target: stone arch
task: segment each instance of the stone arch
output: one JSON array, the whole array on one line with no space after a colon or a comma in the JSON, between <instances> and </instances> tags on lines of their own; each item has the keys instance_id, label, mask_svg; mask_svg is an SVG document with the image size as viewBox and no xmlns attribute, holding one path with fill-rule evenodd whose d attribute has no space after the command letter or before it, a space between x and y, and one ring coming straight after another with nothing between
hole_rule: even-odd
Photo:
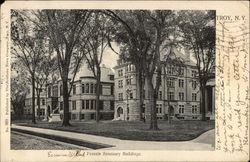
<instances>
[{"instance_id":1,"label":"stone arch","mask_svg":"<svg viewBox=\"0 0 250 162\"><path fill-rule=\"evenodd\" d=\"M118 107L117 112L117 118L121 117L122 114L123 116L123 108L122 107Z\"/></svg>"},{"instance_id":2,"label":"stone arch","mask_svg":"<svg viewBox=\"0 0 250 162\"><path fill-rule=\"evenodd\" d=\"M170 116L174 116L174 107L171 105L170 104L169 111Z\"/></svg>"}]
</instances>

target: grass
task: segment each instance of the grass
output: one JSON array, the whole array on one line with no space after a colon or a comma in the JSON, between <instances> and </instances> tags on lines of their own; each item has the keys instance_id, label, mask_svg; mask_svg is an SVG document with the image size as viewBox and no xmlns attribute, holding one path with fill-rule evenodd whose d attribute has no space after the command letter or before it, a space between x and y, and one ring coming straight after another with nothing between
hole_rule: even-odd
<instances>
[{"instance_id":1,"label":"grass","mask_svg":"<svg viewBox=\"0 0 250 162\"><path fill-rule=\"evenodd\" d=\"M71 121L72 127L63 127L60 122L56 122L50 123L42 121L38 121L36 125L29 122L25 123L20 123L19 125L34 127L45 128L49 129L66 131L82 133L95 135L107 137L111 137L126 140L152 141L186 141L191 140L197 137L201 134L209 130L214 129L215 125L214 121L174 121L170 124L166 121L158 121L158 125L161 130L154 131L149 129L149 123L138 122L132 121L102 121L98 123L94 121L85 122L81 122Z\"/></svg>"},{"instance_id":2,"label":"grass","mask_svg":"<svg viewBox=\"0 0 250 162\"><path fill-rule=\"evenodd\" d=\"M72 150L79 149L76 147L72 147L65 144L65 145L50 141L32 136L20 134L21 133L13 133L12 131L11 136L11 149L14 150Z\"/></svg>"}]
</instances>

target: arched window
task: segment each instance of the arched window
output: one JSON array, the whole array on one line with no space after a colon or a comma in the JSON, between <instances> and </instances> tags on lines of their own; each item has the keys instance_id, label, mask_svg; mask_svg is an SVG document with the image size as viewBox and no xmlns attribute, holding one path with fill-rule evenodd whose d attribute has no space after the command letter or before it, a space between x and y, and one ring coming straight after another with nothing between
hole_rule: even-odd
<instances>
[{"instance_id":1,"label":"arched window","mask_svg":"<svg viewBox=\"0 0 250 162\"><path fill-rule=\"evenodd\" d=\"M89 83L87 83L86 86L86 91L84 92L89 93Z\"/></svg>"},{"instance_id":2,"label":"arched window","mask_svg":"<svg viewBox=\"0 0 250 162\"><path fill-rule=\"evenodd\" d=\"M96 84L94 84L94 94L96 94Z\"/></svg>"},{"instance_id":3,"label":"arched window","mask_svg":"<svg viewBox=\"0 0 250 162\"><path fill-rule=\"evenodd\" d=\"M85 93L85 88L83 83L82 86L82 93Z\"/></svg>"},{"instance_id":4,"label":"arched window","mask_svg":"<svg viewBox=\"0 0 250 162\"><path fill-rule=\"evenodd\" d=\"M93 93L94 89L93 84L90 84L90 93Z\"/></svg>"}]
</instances>

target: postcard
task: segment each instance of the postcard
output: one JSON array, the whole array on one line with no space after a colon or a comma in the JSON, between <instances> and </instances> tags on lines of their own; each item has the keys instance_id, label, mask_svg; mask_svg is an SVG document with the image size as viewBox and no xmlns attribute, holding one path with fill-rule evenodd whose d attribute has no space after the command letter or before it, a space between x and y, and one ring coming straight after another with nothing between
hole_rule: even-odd
<instances>
[{"instance_id":1,"label":"postcard","mask_svg":"<svg viewBox=\"0 0 250 162\"><path fill-rule=\"evenodd\" d=\"M1 7L1 147L1 161L137 161L249 161L249 1L243 1L6 1Z\"/></svg>"}]
</instances>

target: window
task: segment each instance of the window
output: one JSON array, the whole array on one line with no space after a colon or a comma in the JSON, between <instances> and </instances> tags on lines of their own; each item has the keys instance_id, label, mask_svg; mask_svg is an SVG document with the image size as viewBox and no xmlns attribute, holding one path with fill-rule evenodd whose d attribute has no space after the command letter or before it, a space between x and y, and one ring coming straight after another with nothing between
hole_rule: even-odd
<instances>
[{"instance_id":1,"label":"window","mask_svg":"<svg viewBox=\"0 0 250 162\"><path fill-rule=\"evenodd\" d=\"M192 74L191 75L192 77L196 77L197 73L195 70L192 70Z\"/></svg>"},{"instance_id":2,"label":"window","mask_svg":"<svg viewBox=\"0 0 250 162\"><path fill-rule=\"evenodd\" d=\"M179 105L179 114L183 114L184 112L184 105Z\"/></svg>"},{"instance_id":3,"label":"window","mask_svg":"<svg viewBox=\"0 0 250 162\"><path fill-rule=\"evenodd\" d=\"M133 92L130 92L129 94L129 98L132 99L133 99Z\"/></svg>"},{"instance_id":4,"label":"window","mask_svg":"<svg viewBox=\"0 0 250 162\"><path fill-rule=\"evenodd\" d=\"M85 109L85 100L82 100L82 109Z\"/></svg>"},{"instance_id":5,"label":"window","mask_svg":"<svg viewBox=\"0 0 250 162\"><path fill-rule=\"evenodd\" d=\"M192 112L193 114L197 114L198 113L197 109L197 105L192 105Z\"/></svg>"},{"instance_id":6,"label":"window","mask_svg":"<svg viewBox=\"0 0 250 162\"><path fill-rule=\"evenodd\" d=\"M45 99L42 99L42 105L45 105Z\"/></svg>"},{"instance_id":7,"label":"window","mask_svg":"<svg viewBox=\"0 0 250 162\"><path fill-rule=\"evenodd\" d=\"M119 69L121 70L118 70L118 75L119 77L123 76L123 69Z\"/></svg>"},{"instance_id":8,"label":"window","mask_svg":"<svg viewBox=\"0 0 250 162\"><path fill-rule=\"evenodd\" d=\"M173 78L169 78L167 81L167 86L172 87L174 87L174 79Z\"/></svg>"},{"instance_id":9,"label":"window","mask_svg":"<svg viewBox=\"0 0 250 162\"><path fill-rule=\"evenodd\" d=\"M131 85L133 77L134 76L127 76L126 83L127 85Z\"/></svg>"},{"instance_id":10,"label":"window","mask_svg":"<svg viewBox=\"0 0 250 162\"><path fill-rule=\"evenodd\" d=\"M73 85L73 94L76 94L76 85Z\"/></svg>"},{"instance_id":11,"label":"window","mask_svg":"<svg viewBox=\"0 0 250 162\"><path fill-rule=\"evenodd\" d=\"M72 120L75 120L76 118L76 114L72 114Z\"/></svg>"},{"instance_id":12,"label":"window","mask_svg":"<svg viewBox=\"0 0 250 162\"><path fill-rule=\"evenodd\" d=\"M86 100L86 109L89 109L89 100Z\"/></svg>"},{"instance_id":13,"label":"window","mask_svg":"<svg viewBox=\"0 0 250 162\"><path fill-rule=\"evenodd\" d=\"M179 87L183 88L184 86L184 80L183 79L179 79Z\"/></svg>"},{"instance_id":14,"label":"window","mask_svg":"<svg viewBox=\"0 0 250 162\"><path fill-rule=\"evenodd\" d=\"M114 95L114 86L112 84L110 87L110 95Z\"/></svg>"},{"instance_id":15,"label":"window","mask_svg":"<svg viewBox=\"0 0 250 162\"><path fill-rule=\"evenodd\" d=\"M72 101L72 110L76 110L76 101Z\"/></svg>"},{"instance_id":16,"label":"window","mask_svg":"<svg viewBox=\"0 0 250 162\"><path fill-rule=\"evenodd\" d=\"M85 114L81 114L81 119L84 119L85 118Z\"/></svg>"},{"instance_id":17,"label":"window","mask_svg":"<svg viewBox=\"0 0 250 162\"><path fill-rule=\"evenodd\" d=\"M118 83L118 88L123 88L123 80L119 80Z\"/></svg>"},{"instance_id":18,"label":"window","mask_svg":"<svg viewBox=\"0 0 250 162\"><path fill-rule=\"evenodd\" d=\"M103 86L104 85L100 84L100 96L103 92Z\"/></svg>"},{"instance_id":19,"label":"window","mask_svg":"<svg viewBox=\"0 0 250 162\"><path fill-rule=\"evenodd\" d=\"M95 114L91 114L91 116L90 116L92 120L95 119Z\"/></svg>"},{"instance_id":20,"label":"window","mask_svg":"<svg viewBox=\"0 0 250 162\"><path fill-rule=\"evenodd\" d=\"M82 86L82 93L85 93L85 87L83 83Z\"/></svg>"},{"instance_id":21,"label":"window","mask_svg":"<svg viewBox=\"0 0 250 162\"><path fill-rule=\"evenodd\" d=\"M97 87L96 86L98 85L94 84L94 94L96 94L96 89Z\"/></svg>"},{"instance_id":22,"label":"window","mask_svg":"<svg viewBox=\"0 0 250 162\"><path fill-rule=\"evenodd\" d=\"M174 66L171 65L167 67L167 73L170 74L174 74Z\"/></svg>"},{"instance_id":23,"label":"window","mask_svg":"<svg viewBox=\"0 0 250 162\"><path fill-rule=\"evenodd\" d=\"M40 116L44 116L45 114L45 109L40 109ZM38 111L37 114L38 116Z\"/></svg>"},{"instance_id":24,"label":"window","mask_svg":"<svg viewBox=\"0 0 250 162\"><path fill-rule=\"evenodd\" d=\"M94 85L92 84L90 84L90 93L92 93L93 95L94 91Z\"/></svg>"},{"instance_id":25,"label":"window","mask_svg":"<svg viewBox=\"0 0 250 162\"><path fill-rule=\"evenodd\" d=\"M104 103L101 99L99 102L99 109L102 110L103 110L104 104L103 106Z\"/></svg>"},{"instance_id":26,"label":"window","mask_svg":"<svg viewBox=\"0 0 250 162\"><path fill-rule=\"evenodd\" d=\"M128 67L128 72L132 71L131 64L129 64Z\"/></svg>"},{"instance_id":27,"label":"window","mask_svg":"<svg viewBox=\"0 0 250 162\"><path fill-rule=\"evenodd\" d=\"M118 100L123 100L123 93L119 93L118 96Z\"/></svg>"},{"instance_id":28,"label":"window","mask_svg":"<svg viewBox=\"0 0 250 162\"><path fill-rule=\"evenodd\" d=\"M174 100L174 92L168 92L168 100Z\"/></svg>"},{"instance_id":29,"label":"window","mask_svg":"<svg viewBox=\"0 0 250 162\"><path fill-rule=\"evenodd\" d=\"M162 98L162 91L158 91L158 99L161 100Z\"/></svg>"},{"instance_id":30,"label":"window","mask_svg":"<svg viewBox=\"0 0 250 162\"><path fill-rule=\"evenodd\" d=\"M91 107L90 105L90 109L94 109L94 100L91 100L90 103Z\"/></svg>"},{"instance_id":31,"label":"window","mask_svg":"<svg viewBox=\"0 0 250 162\"><path fill-rule=\"evenodd\" d=\"M197 86L197 84L196 80L192 80L192 86L193 90L195 90Z\"/></svg>"},{"instance_id":32,"label":"window","mask_svg":"<svg viewBox=\"0 0 250 162\"><path fill-rule=\"evenodd\" d=\"M197 94L196 93L192 93L192 101L197 101Z\"/></svg>"},{"instance_id":33,"label":"window","mask_svg":"<svg viewBox=\"0 0 250 162\"><path fill-rule=\"evenodd\" d=\"M156 104L156 112L158 113L162 113L162 104Z\"/></svg>"},{"instance_id":34,"label":"window","mask_svg":"<svg viewBox=\"0 0 250 162\"><path fill-rule=\"evenodd\" d=\"M85 93L89 93L89 82L88 84L87 82L86 87Z\"/></svg>"},{"instance_id":35,"label":"window","mask_svg":"<svg viewBox=\"0 0 250 162\"><path fill-rule=\"evenodd\" d=\"M110 101L110 110L114 110L114 101Z\"/></svg>"},{"instance_id":36,"label":"window","mask_svg":"<svg viewBox=\"0 0 250 162\"><path fill-rule=\"evenodd\" d=\"M180 101L184 101L184 92L179 92L179 99Z\"/></svg>"},{"instance_id":37,"label":"window","mask_svg":"<svg viewBox=\"0 0 250 162\"><path fill-rule=\"evenodd\" d=\"M114 80L114 75L110 75L110 80Z\"/></svg>"}]
</instances>

